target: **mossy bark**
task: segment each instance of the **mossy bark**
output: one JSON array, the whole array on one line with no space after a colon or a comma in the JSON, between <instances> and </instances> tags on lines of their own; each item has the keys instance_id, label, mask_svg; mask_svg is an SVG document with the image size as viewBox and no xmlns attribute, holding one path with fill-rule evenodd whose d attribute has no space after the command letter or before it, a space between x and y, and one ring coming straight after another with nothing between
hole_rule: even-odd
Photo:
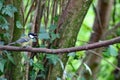
<instances>
[{"instance_id":1,"label":"mossy bark","mask_svg":"<svg viewBox=\"0 0 120 80\"><path fill-rule=\"evenodd\" d=\"M92 0L79 0L73 1L75 0L70 0L69 4L68 5L65 10L61 16L59 20L58 26L59 28L58 32L60 33L60 38L57 42L56 45L58 45L58 48L65 48L75 46L75 44L77 37L79 31L82 23L87 12L91 3L92 3ZM54 66L50 73L51 73L50 76L50 78L48 79L52 80L56 80L57 76L58 77L62 78L63 72L63 71L60 64L58 62L58 64ZM68 59L67 54L62 54L64 55L59 55L62 60L64 65L66 65L66 63ZM60 23L60 27L59 25Z\"/></svg>"}]
</instances>

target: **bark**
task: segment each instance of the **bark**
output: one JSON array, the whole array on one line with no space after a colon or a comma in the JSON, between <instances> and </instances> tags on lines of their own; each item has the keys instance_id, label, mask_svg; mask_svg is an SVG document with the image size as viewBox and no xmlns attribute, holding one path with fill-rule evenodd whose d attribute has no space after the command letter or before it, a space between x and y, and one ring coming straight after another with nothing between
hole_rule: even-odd
<instances>
[{"instance_id":1,"label":"bark","mask_svg":"<svg viewBox=\"0 0 120 80\"><path fill-rule=\"evenodd\" d=\"M58 48L60 49L55 49L41 48L34 48L30 47L24 48L13 46L0 46L0 50L3 51L1 50L14 51L18 52L16 51L20 52L19 51L34 52L43 53L56 54L60 54L73 52L87 50L94 49L102 47L106 47L106 46L118 43L120 43L120 37L116 37L118 38L114 38L110 40L103 41L90 44L87 44L83 46L72 47L68 48L60 48L62 49Z\"/></svg>"},{"instance_id":2,"label":"bark","mask_svg":"<svg viewBox=\"0 0 120 80\"><path fill-rule=\"evenodd\" d=\"M108 28L108 26L110 19L110 14L112 9L113 1L115 0L99 0L98 3L96 13L95 19L93 27L94 33L91 34L91 37L89 43L92 43L97 42L102 39L102 37ZM86 51L87 55L85 59L86 64L90 67L93 73L91 77L88 73L83 74L85 75L84 76L87 80L93 78L91 79L96 79L97 72L98 70L98 66L100 62L101 59L95 55L89 52L87 52ZM102 49L96 49L95 51L99 53L103 52L102 51Z\"/></svg>"},{"instance_id":3,"label":"bark","mask_svg":"<svg viewBox=\"0 0 120 80\"><path fill-rule=\"evenodd\" d=\"M81 25L85 16L92 1L93 0L79 0L73 1L75 0L69 0L69 2L66 7L61 16L58 23L58 30L57 28L56 32L60 33L60 39L56 41L54 45L59 47L56 48L65 48L73 46L75 46L75 44L77 36L78 33ZM49 73L51 73L47 76L50 76L46 79L49 80L49 79L52 80L56 80L57 76L58 77L62 78L63 70L62 71L61 66L58 62L58 64L54 66L53 67L50 71ZM63 62L64 66L65 66L68 59L67 54L62 54L64 55L59 55L61 59Z\"/></svg>"}]
</instances>

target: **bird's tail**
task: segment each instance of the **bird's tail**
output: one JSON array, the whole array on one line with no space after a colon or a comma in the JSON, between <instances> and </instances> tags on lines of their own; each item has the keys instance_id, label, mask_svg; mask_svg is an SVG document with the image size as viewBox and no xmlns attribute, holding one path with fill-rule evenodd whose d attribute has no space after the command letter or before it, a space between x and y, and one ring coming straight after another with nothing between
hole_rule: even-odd
<instances>
[{"instance_id":1,"label":"bird's tail","mask_svg":"<svg viewBox=\"0 0 120 80\"><path fill-rule=\"evenodd\" d=\"M11 42L13 43L9 43L8 46L15 44L17 43L15 42Z\"/></svg>"}]
</instances>

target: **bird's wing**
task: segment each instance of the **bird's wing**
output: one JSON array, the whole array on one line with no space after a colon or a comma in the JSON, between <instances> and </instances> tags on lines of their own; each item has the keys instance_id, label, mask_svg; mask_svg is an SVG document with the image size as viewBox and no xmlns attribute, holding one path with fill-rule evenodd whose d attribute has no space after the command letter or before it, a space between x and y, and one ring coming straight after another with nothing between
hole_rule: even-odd
<instances>
[{"instance_id":1,"label":"bird's wing","mask_svg":"<svg viewBox=\"0 0 120 80\"><path fill-rule=\"evenodd\" d=\"M23 37L19 39L15 42L18 43L22 43L27 42L31 39Z\"/></svg>"}]
</instances>

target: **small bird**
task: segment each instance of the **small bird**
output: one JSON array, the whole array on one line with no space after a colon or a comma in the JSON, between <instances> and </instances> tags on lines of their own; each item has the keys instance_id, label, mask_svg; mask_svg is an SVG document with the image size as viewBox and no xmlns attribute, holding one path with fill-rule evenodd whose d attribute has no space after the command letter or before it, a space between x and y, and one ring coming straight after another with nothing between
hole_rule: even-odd
<instances>
[{"instance_id":1,"label":"small bird","mask_svg":"<svg viewBox=\"0 0 120 80\"><path fill-rule=\"evenodd\" d=\"M28 36L22 37L16 41L8 44L9 45L18 44L22 46L23 47L25 47L32 42L32 39L37 38L37 34L33 33L29 33Z\"/></svg>"}]
</instances>

